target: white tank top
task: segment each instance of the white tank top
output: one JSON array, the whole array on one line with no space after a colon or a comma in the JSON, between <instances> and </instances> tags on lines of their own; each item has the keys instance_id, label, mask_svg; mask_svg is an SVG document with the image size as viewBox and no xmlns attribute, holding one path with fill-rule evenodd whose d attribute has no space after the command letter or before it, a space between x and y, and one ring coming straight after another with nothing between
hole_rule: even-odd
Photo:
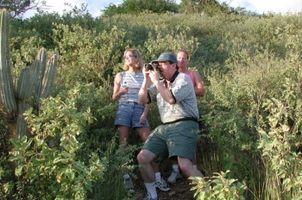
<instances>
[{"instance_id":1,"label":"white tank top","mask_svg":"<svg viewBox=\"0 0 302 200\"><path fill-rule=\"evenodd\" d=\"M138 103L138 95L139 91L144 79L143 73L141 72L121 72L121 87L128 87L128 93L125 94L121 96L120 100L119 98L119 103L128 102L134 102Z\"/></svg>"}]
</instances>

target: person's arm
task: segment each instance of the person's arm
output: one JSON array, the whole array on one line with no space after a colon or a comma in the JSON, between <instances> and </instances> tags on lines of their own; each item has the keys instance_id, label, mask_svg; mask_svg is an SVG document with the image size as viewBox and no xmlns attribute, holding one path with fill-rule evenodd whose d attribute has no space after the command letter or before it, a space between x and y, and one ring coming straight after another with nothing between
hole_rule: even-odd
<instances>
[{"instance_id":1,"label":"person's arm","mask_svg":"<svg viewBox=\"0 0 302 200\"><path fill-rule=\"evenodd\" d=\"M119 72L115 77L114 81L114 85L112 97L112 100L116 101L117 100L122 96L120 95L122 95L128 92L128 88L124 87L121 87L121 75Z\"/></svg>"},{"instance_id":2,"label":"person's arm","mask_svg":"<svg viewBox=\"0 0 302 200\"><path fill-rule=\"evenodd\" d=\"M194 88L196 96L204 96L205 92L204 83L199 73L197 72L199 71L194 71L195 81L195 86Z\"/></svg>"},{"instance_id":3,"label":"person's arm","mask_svg":"<svg viewBox=\"0 0 302 200\"><path fill-rule=\"evenodd\" d=\"M172 94L172 93L168 87L165 87L163 83L159 81L155 81L157 82L154 82L154 84L156 87L158 91L164 100L170 104L175 104L176 102L176 101L173 95Z\"/></svg>"},{"instance_id":4,"label":"person's arm","mask_svg":"<svg viewBox=\"0 0 302 200\"><path fill-rule=\"evenodd\" d=\"M138 96L139 103L144 104L145 104L149 103L148 94L148 89L150 86L152 82L151 81L149 76L149 72L146 72L143 68L144 80L139 91Z\"/></svg>"},{"instance_id":5,"label":"person's arm","mask_svg":"<svg viewBox=\"0 0 302 200\"><path fill-rule=\"evenodd\" d=\"M148 115L149 109L149 104L145 104L144 107L145 105L144 111L140 117L140 124L144 124L146 121Z\"/></svg>"},{"instance_id":6,"label":"person's arm","mask_svg":"<svg viewBox=\"0 0 302 200\"><path fill-rule=\"evenodd\" d=\"M160 81L159 80L159 76L157 71L150 71L149 76L152 82L155 86L157 90L160 94L164 100L170 104L172 104L176 103L175 99L170 90L169 87L165 87L163 83Z\"/></svg>"}]
</instances>

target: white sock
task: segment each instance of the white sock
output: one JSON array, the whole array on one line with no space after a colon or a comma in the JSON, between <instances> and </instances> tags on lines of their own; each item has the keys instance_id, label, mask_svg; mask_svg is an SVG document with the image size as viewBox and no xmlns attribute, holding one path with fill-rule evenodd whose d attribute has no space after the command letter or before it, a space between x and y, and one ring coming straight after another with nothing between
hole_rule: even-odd
<instances>
[{"instance_id":1,"label":"white sock","mask_svg":"<svg viewBox=\"0 0 302 200\"><path fill-rule=\"evenodd\" d=\"M123 176L124 179L129 179L130 177L131 176L127 173L126 172Z\"/></svg>"},{"instance_id":2,"label":"white sock","mask_svg":"<svg viewBox=\"0 0 302 200\"><path fill-rule=\"evenodd\" d=\"M172 167L173 171L178 172L179 172L179 166L177 164L173 164Z\"/></svg>"},{"instance_id":3,"label":"white sock","mask_svg":"<svg viewBox=\"0 0 302 200\"><path fill-rule=\"evenodd\" d=\"M155 180L156 182L160 182L161 180L161 173L160 172L156 172L155 175Z\"/></svg>"},{"instance_id":4,"label":"white sock","mask_svg":"<svg viewBox=\"0 0 302 200\"><path fill-rule=\"evenodd\" d=\"M151 182L153 183L144 183L145 187L147 191L151 196L152 198L156 199L157 198L157 194L155 184L155 182Z\"/></svg>"}]
</instances>

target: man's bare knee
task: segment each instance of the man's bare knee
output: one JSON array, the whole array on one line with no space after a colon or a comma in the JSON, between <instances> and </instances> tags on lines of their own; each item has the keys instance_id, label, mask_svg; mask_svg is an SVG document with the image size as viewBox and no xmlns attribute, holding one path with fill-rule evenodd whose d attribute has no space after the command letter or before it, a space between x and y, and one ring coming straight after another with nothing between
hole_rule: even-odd
<instances>
[{"instance_id":1,"label":"man's bare knee","mask_svg":"<svg viewBox=\"0 0 302 200\"><path fill-rule=\"evenodd\" d=\"M138 163L141 165L144 164L150 164L153 160L154 156L152 155L155 155L151 152L147 150L141 150L137 156Z\"/></svg>"}]
</instances>

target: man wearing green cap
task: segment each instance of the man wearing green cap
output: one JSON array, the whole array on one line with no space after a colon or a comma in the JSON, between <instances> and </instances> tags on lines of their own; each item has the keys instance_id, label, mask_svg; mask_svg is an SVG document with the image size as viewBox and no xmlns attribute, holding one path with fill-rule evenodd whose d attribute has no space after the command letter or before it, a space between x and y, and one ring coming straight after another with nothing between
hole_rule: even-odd
<instances>
[{"instance_id":1,"label":"man wearing green cap","mask_svg":"<svg viewBox=\"0 0 302 200\"><path fill-rule=\"evenodd\" d=\"M157 60L152 62L156 69L152 70L144 70L144 80L139 92L139 102L146 103L157 102L158 107L162 124L155 129L149 137L137 157L141 174L143 178L147 193L145 200L158 200L157 195L154 176L154 172L151 163L156 157L168 157L177 156L177 161L182 172L187 176L202 176L202 173L197 169L193 167L193 162L198 136L198 120L199 116L196 97L193 85L190 79L186 74L178 72L177 60L174 53L166 52L160 55Z\"/></svg>"}]
</instances>

